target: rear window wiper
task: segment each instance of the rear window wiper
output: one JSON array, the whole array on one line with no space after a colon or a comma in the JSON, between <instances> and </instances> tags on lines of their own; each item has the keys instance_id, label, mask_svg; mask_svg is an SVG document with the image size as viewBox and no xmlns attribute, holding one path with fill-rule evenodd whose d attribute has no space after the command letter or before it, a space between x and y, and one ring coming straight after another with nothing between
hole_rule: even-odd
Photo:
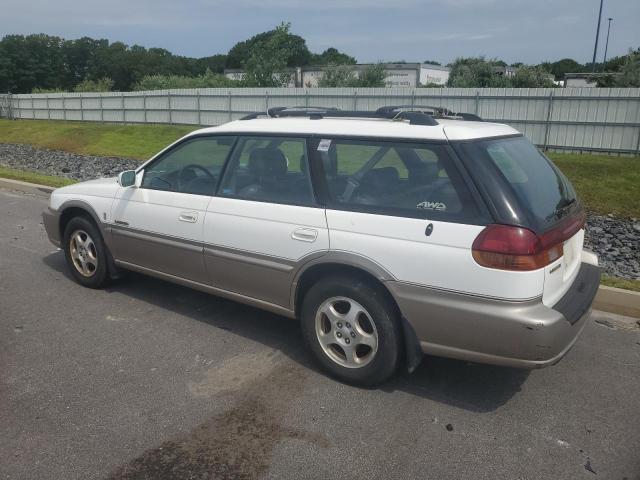
<instances>
[{"instance_id":1,"label":"rear window wiper","mask_svg":"<svg viewBox=\"0 0 640 480\"><path fill-rule=\"evenodd\" d=\"M566 200L562 203L560 205L554 212L546 217L546 220L550 220L554 218L558 219L564 216L565 212L567 212L576 201L575 197L574 199Z\"/></svg>"}]
</instances>

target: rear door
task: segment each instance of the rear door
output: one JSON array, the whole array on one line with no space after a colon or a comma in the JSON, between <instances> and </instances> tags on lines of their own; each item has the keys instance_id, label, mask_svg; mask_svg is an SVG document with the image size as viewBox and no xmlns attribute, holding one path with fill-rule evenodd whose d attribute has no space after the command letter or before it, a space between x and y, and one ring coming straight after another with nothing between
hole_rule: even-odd
<instances>
[{"instance_id":1,"label":"rear door","mask_svg":"<svg viewBox=\"0 0 640 480\"><path fill-rule=\"evenodd\" d=\"M499 296L506 290L526 298L532 289L527 282L510 286L512 279L478 266L472 258L471 249L473 241L489 220L487 213L478 203L452 157L449 145L441 143L427 143L347 139L337 138L321 138L313 149L317 161L322 167L327 199L327 219L330 233L331 249L346 252L372 260L401 282L476 294Z\"/></svg>"},{"instance_id":2,"label":"rear door","mask_svg":"<svg viewBox=\"0 0 640 480\"><path fill-rule=\"evenodd\" d=\"M204 257L210 283L215 287L288 308L290 304L291 286L296 269L305 262L326 252L329 246L329 241L324 210L317 205L310 180L306 139L301 137L241 136L227 166L217 194L208 206L204 227Z\"/></svg>"},{"instance_id":3,"label":"rear door","mask_svg":"<svg viewBox=\"0 0 640 480\"><path fill-rule=\"evenodd\" d=\"M117 192L112 211L114 255L117 260L133 265L199 282L207 282L203 259L203 228L207 206L216 187L220 173L233 144L235 137L197 137L189 139L177 145L146 166L138 175L141 179L136 187L122 188Z\"/></svg>"}]
</instances>

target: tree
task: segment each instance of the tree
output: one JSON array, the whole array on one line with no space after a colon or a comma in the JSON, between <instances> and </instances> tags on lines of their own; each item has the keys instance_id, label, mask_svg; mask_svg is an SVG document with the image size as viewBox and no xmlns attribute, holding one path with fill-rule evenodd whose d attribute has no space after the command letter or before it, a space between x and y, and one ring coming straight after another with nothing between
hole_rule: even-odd
<instances>
[{"instance_id":1,"label":"tree","mask_svg":"<svg viewBox=\"0 0 640 480\"><path fill-rule=\"evenodd\" d=\"M257 34L249 39L235 44L229 51L226 58L226 68L246 68L246 65L256 53L262 51L275 35L278 39L277 41L286 51L286 66L291 67L308 65L311 59L311 54L306 45L306 41L301 37L290 33L290 23L284 23L270 31ZM286 25L286 30L283 34L282 27Z\"/></svg>"},{"instance_id":2,"label":"tree","mask_svg":"<svg viewBox=\"0 0 640 480\"><path fill-rule=\"evenodd\" d=\"M290 48L290 33L289 35L290 24L286 23L282 23L275 30L266 42L253 46L251 55L244 65L245 69L245 76L244 81L248 86L269 87L279 87L287 85L291 80L291 73L287 71L288 61L291 55Z\"/></svg>"},{"instance_id":3,"label":"tree","mask_svg":"<svg viewBox=\"0 0 640 480\"><path fill-rule=\"evenodd\" d=\"M80 83L74 87L73 92L108 92L112 90L114 83L110 78L105 77L97 80L85 80Z\"/></svg>"},{"instance_id":4,"label":"tree","mask_svg":"<svg viewBox=\"0 0 640 480\"><path fill-rule=\"evenodd\" d=\"M323 72L323 76L319 79L318 86L321 87L384 87L387 75L383 64L368 65L358 76L353 67L346 65L335 65L327 67Z\"/></svg>"},{"instance_id":5,"label":"tree","mask_svg":"<svg viewBox=\"0 0 640 480\"><path fill-rule=\"evenodd\" d=\"M433 60L426 60L422 63L432 65L441 66L441 63L438 62Z\"/></svg>"},{"instance_id":6,"label":"tree","mask_svg":"<svg viewBox=\"0 0 640 480\"><path fill-rule=\"evenodd\" d=\"M356 64L357 62L355 58L348 55L344 53L339 52L336 48L330 47L324 51L320 54L311 54L310 65L343 65Z\"/></svg>"},{"instance_id":7,"label":"tree","mask_svg":"<svg viewBox=\"0 0 640 480\"><path fill-rule=\"evenodd\" d=\"M510 80L511 86L517 88L531 88L544 87L549 88L557 86L552 82L552 75L541 67L539 66L523 66L517 69L515 75Z\"/></svg>"},{"instance_id":8,"label":"tree","mask_svg":"<svg viewBox=\"0 0 640 480\"><path fill-rule=\"evenodd\" d=\"M486 60L484 57L471 58L459 58L450 65L450 70L449 79L447 85L451 87L469 88L474 87L478 87L482 88L489 87L505 87L509 86L509 80L506 76L496 74L497 67L501 66L499 62Z\"/></svg>"},{"instance_id":9,"label":"tree","mask_svg":"<svg viewBox=\"0 0 640 480\"><path fill-rule=\"evenodd\" d=\"M620 70L620 72L615 81L617 87L640 87L640 49L639 49L629 54L625 63Z\"/></svg>"},{"instance_id":10,"label":"tree","mask_svg":"<svg viewBox=\"0 0 640 480\"><path fill-rule=\"evenodd\" d=\"M328 87L332 88L353 86L353 84L357 79L354 69L350 66L346 65L331 65L324 69L322 77L318 81L318 87Z\"/></svg>"},{"instance_id":11,"label":"tree","mask_svg":"<svg viewBox=\"0 0 640 480\"><path fill-rule=\"evenodd\" d=\"M585 71L585 66L584 66L572 59L568 58L564 58L555 62L549 63L547 62L550 67L550 71L554 76L556 80L564 80L565 74L568 73L579 73Z\"/></svg>"}]
</instances>

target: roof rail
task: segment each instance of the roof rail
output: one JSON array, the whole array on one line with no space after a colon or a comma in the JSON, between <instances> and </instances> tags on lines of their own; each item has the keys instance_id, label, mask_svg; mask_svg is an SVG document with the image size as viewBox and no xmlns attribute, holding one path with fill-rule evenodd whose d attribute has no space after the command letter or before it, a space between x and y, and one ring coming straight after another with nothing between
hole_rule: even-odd
<instances>
[{"instance_id":1,"label":"roof rail","mask_svg":"<svg viewBox=\"0 0 640 480\"><path fill-rule=\"evenodd\" d=\"M482 118L477 115L469 113L462 113L454 112L445 107L410 105L398 105L394 106L385 106L378 109L377 112L384 114L403 112L421 112L431 116L434 118L451 119L465 120L470 121L483 121Z\"/></svg>"},{"instance_id":2,"label":"roof rail","mask_svg":"<svg viewBox=\"0 0 640 480\"><path fill-rule=\"evenodd\" d=\"M267 111L268 116L273 117L307 117L311 119L332 118L367 118L397 120L408 120L410 124L419 125L434 126L438 124L431 116L423 112L417 111L377 111L373 112L369 111L348 111L340 110L334 107L274 107ZM257 115L252 114L245 117L247 119L256 118Z\"/></svg>"}]
</instances>

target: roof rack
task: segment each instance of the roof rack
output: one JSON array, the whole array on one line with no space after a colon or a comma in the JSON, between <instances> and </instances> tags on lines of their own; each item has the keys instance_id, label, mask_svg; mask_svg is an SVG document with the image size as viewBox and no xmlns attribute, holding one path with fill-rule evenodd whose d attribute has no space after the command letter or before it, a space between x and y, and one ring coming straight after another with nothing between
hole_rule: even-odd
<instances>
[{"instance_id":1,"label":"roof rack","mask_svg":"<svg viewBox=\"0 0 640 480\"><path fill-rule=\"evenodd\" d=\"M483 121L482 118L475 114L458 112L454 112L445 107L406 105L402 105L398 106L385 106L378 109L377 112L386 114L405 111L420 112L427 114L434 118L466 120L467 121Z\"/></svg>"},{"instance_id":2,"label":"roof rack","mask_svg":"<svg viewBox=\"0 0 640 480\"><path fill-rule=\"evenodd\" d=\"M353 111L341 110L335 107L313 107L293 106L291 107L273 107L264 112L256 112L245 116L240 120L248 120L257 118L262 116L271 118L294 117L307 117L311 119L334 118L365 118L399 120L405 120L414 125L434 126L439 124L435 118L483 121L477 115L466 113L455 113L445 107L421 106L386 106L373 111Z\"/></svg>"}]
</instances>

